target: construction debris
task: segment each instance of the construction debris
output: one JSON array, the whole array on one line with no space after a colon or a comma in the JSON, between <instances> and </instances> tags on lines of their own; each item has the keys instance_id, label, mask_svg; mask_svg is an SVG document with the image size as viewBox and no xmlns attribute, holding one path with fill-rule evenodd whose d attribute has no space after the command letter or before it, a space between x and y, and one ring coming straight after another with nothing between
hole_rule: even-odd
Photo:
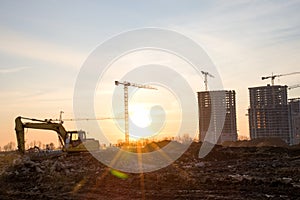
<instances>
[{"instance_id":1,"label":"construction debris","mask_svg":"<svg viewBox=\"0 0 300 200\"><path fill-rule=\"evenodd\" d=\"M56 157L52 157L41 160L33 160L28 156L10 155L11 161L5 165L1 165L0 186L0 199L82 199L297 199L300 195L300 150L300 146L290 147L231 147L217 146L203 159L198 159L198 152L201 144L193 142L189 149L176 161L171 165L157 171L141 174L130 174L116 171L105 166L88 153L70 154L62 154ZM1 161L6 159L8 155L0 156Z\"/></svg>"}]
</instances>

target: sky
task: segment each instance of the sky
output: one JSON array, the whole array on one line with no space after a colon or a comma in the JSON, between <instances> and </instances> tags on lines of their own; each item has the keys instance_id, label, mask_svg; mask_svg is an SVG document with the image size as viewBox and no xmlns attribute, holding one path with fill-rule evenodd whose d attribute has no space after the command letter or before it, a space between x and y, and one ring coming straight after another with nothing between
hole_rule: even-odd
<instances>
[{"instance_id":1,"label":"sky","mask_svg":"<svg viewBox=\"0 0 300 200\"><path fill-rule=\"evenodd\" d=\"M15 142L14 119L18 116L24 116L41 119L50 118L58 118L60 110L64 110L64 118L73 118L73 99L74 89L77 77L84 62L97 46L117 34L135 29L150 27L156 27L176 31L192 39L204 49L218 70L225 90L236 90L238 134L244 136L249 136L247 110L249 105L248 88L269 84L269 80L262 81L260 77L275 74L283 74L300 71L299 67L300 63L300 0L242 0L230 1L226 0L188 1L167 0L163 1L139 1L135 0L105 1L85 1L81 0L69 1L32 1L0 0L0 147L11 141ZM29 130L26 136L29 140L57 141L57 135ZM300 83L300 75L279 77L274 83L285 85L294 85ZM289 98L300 97L300 87L289 91ZM196 83L195 89L204 90L203 78ZM131 59L140 59L139 63L147 63L144 56L136 57L131 54ZM74 123L65 122L66 129L71 129L75 127ZM101 117L106 117L109 113L96 113ZM137 109L141 109L136 102ZM172 94L168 98L172 99Z\"/></svg>"}]
</instances>

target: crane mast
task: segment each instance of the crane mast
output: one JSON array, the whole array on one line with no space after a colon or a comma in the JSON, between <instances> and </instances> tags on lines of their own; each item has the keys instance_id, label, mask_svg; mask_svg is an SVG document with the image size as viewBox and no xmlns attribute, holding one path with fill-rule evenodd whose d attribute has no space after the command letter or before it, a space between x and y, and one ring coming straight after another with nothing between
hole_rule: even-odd
<instances>
[{"instance_id":1,"label":"crane mast","mask_svg":"<svg viewBox=\"0 0 300 200\"><path fill-rule=\"evenodd\" d=\"M125 110L124 114L125 120L125 144L128 145L129 145L129 121L128 104L128 87L130 86L140 88L149 89L153 89L157 90L157 88L152 87L148 85L144 85L140 84L132 83L125 81L123 82L115 81L115 86L122 85L124 86L124 104Z\"/></svg>"},{"instance_id":2,"label":"crane mast","mask_svg":"<svg viewBox=\"0 0 300 200\"><path fill-rule=\"evenodd\" d=\"M214 76L208 72L202 71L201 72L204 76L205 90L206 91L208 91L208 77L207 79L208 76L212 78L214 78Z\"/></svg>"}]
</instances>

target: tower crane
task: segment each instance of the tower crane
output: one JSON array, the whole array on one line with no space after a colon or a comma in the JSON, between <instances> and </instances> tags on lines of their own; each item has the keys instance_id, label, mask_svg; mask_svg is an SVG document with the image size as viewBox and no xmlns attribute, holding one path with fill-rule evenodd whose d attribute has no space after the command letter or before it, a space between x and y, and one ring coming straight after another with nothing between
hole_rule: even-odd
<instances>
[{"instance_id":1,"label":"tower crane","mask_svg":"<svg viewBox=\"0 0 300 200\"><path fill-rule=\"evenodd\" d=\"M145 85L133 83L125 81L123 82L115 81L115 86L122 85L124 86L124 98L125 116L125 144L128 145L129 143L129 122L128 105L128 87L130 86L140 88L148 89L152 89L157 90L157 88L152 87L148 85Z\"/></svg>"},{"instance_id":2,"label":"tower crane","mask_svg":"<svg viewBox=\"0 0 300 200\"><path fill-rule=\"evenodd\" d=\"M300 84L296 84L296 85L289 86L288 88L289 90L294 89L300 87Z\"/></svg>"},{"instance_id":3,"label":"tower crane","mask_svg":"<svg viewBox=\"0 0 300 200\"><path fill-rule=\"evenodd\" d=\"M102 120L118 119L125 119L122 117L105 117L89 118L71 118L63 119L62 114L65 112L61 111L60 110L60 114L59 119L46 119L46 121L53 122L53 121L57 121L62 124L63 124L64 121L82 121L97 120L97 121Z\"/></svg>"},{"instance_id":4,"label":"tower crane","mask_svg":"<svg viewBox=\"0 0 300 200\"><path fill-rule=\"evenodd\" d=\"M294 73L281 74L277 75L273 75L273 72L271 76L268 76L262 77L262 80L269 79L270 77L271 81L271 85L274 86L274 81L276 77L286 76L291 75L300 74L300 72L292 72Z\"/></svg>"},{"instance_id":5,"label":"tower crane","mask_svg":"<svg viewBox=\"0 0 300 200\"><path fill-rule=\"evenodd\" d=\"M208 77L214 78L214 76L208 72L202 71L201 72L204 76L205 90L206 92L208 89L208 81L207 77L210 76Z\"/></svg>"}]
</instances>

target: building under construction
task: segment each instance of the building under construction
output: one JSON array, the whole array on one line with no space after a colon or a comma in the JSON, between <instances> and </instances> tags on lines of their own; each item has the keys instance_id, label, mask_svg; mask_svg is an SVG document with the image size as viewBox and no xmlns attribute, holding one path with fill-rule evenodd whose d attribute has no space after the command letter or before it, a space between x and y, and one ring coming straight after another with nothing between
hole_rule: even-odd
<instances>
[{"instance_id":1,"label":"building under construction","mask_svg":"<svg viewBox=\"0 0 300 200\"><path fill-rule=\"evenodd\" d=\"M249 118L250 139L263 138L271 138L273 137L280 138L290 145L292 143L291 124L289 108L287 97L287 86L274 85L272 86L269 85L265 86L249 88L250 100L250 106L248 110Z\"/></svg>"},{"instance_id":2,"label":"building under construction","mask_svg":"<svg viewBox=\"0 0 300 200\"><path fill-rule=\"evenodd\" d=\"M236 141L237 139L236 111L235 91L227 91L223 90L221 91L208 91L198 92L198 98L199 120L199 140L203 142L205 139L207 134L210 134L210 137L213 137L215 139L209 141L217 141L217 143L221 143L225 141ZM221 124L223 121L224 118L224 124Z\"/></svg>"},{"instance_id":3,"label":"building under construction","mask_svg":"<svg viewBox=\"0 0 300 200\"><path fill-rule=\"evenodd\" d=\"M292 134L292 139L291 144L295 145L300 143L300 98L296 98L292 99L289 99L289 101L288 103L290 107L291 120Z\"/></svg>"}]
</instances>

